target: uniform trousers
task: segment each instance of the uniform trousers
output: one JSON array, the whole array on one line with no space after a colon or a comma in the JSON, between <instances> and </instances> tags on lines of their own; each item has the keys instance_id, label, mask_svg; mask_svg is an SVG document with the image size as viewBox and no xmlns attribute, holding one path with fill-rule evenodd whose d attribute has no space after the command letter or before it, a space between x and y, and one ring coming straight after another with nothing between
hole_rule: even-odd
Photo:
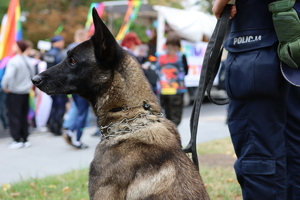
<instances>
[{"instance_id":1,"label":"uniform trousers","mask_svg":"<svg viewBox=\"0 0 300 200\"><path fill-rule=\"evenodd\" d=\"M226 88L230 101L228 112L228 124L237 159L234 165L238 181L241 186L244 200L293 200L300 199L300 106L299 102L300 96L300 88L291 85L284 79L280 71L280 64L276 52L276 45L271 47L240 53L229 53L226 63Z\"/></svg>"},{"instance_id":2,"label":"uniform trousers","mask_svg":"<svg viewBox=\"0 0 300 200\"><path fill-rule=\"evenodd\" d=\"M66 111L66 104L68 100L68 98L67 96L62 94L57 94L59 95L53 95L51 96L52 100L52 105L48 121L48 123L47 123L50 130L50 131L56 135L60 135L62 134L62 130L63 118Z\"/></svg>"}]
</instances>

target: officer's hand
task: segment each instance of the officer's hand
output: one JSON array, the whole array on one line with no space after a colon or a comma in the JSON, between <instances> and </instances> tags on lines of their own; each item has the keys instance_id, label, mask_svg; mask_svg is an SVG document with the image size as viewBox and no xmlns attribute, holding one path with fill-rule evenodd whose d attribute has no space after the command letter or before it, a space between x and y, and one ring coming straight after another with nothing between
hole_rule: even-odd
<instances>
[{"instance_id":1,"label":"officer's hand","mask_svg":"<svg viewBox=\"0 0 300 200\"><path fill-rule=\"evenodd\" d=\"M225 7L228 3L231 0L216 0L212 9L213 14L217 17L215 18L220 18L221 15ZM235 15L237 12L236 7L234 4L231 8L230 15L230 19L232 19Z\"/></svg>"}]
</instances>

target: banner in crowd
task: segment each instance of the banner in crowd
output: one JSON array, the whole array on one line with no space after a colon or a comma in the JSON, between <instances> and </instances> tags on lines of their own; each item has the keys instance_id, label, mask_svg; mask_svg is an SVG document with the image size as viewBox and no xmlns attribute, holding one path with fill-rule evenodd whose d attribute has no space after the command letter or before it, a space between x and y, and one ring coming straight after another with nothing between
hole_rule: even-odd
<instances>
[{"instance_id":1,"label":"banner in crowd","mask_svg":"<svg viewBox=\"0 0 300 200\"><path fill-rule=\"evenodd\" d=\"M87 29L89 34L91 37L94 33L95 29L93 22L92 14L92 10L94 7L97 11L99 16L102 17L104 10L104 4L102 3L92 3L90 6L90 8L87 16L87 20L85 25L86 31Z\"/></svg>"},{"instance_id":2,"label":"banner in crowd","mask_svg":"<svg viewBox=\"0 0 300 200\"><path fill-rule=\"evenodd\" d=\"M205 53L207 46L208 42L190 42L183 40L181 41L182 49L182 50L186 56L189 67L189 70L188 75L185 76L185 83L186 87L198 87L199 84L200 76L201 71Z\"/></svg>"},{"instance_id":3,"label":"banner in crowd","mask_svg":"<svg viewBox=\"0 0 300 200\"><path fill-rule=\"evenodd\" d=\"M7 14L3 17L1 26L0 39L0 60L1 60L6 57L11 57L13 54L12 45L17 41L22 39L22 31L21 27L20 14L21 12L19 0L11 0L9 5Z\"/></svg>"},{"instance_id":4,"label":"banner in crowd","mask_svg":"<svg viewBox=\"0 0 300 200\"><path fill-rule=\"evenodd\" d=\"M128 33L129 32L131 24L133 23L137 16L140 9L140 7L142 4L142 0L128 0L127 3L127 10L122 24L118 33L116 37L116 40L120 43L123 39L127 32ZM102 17L104 10L105 6L105 2L101 2L103 3L92 3L90 6L90 8L87 16L87 20L85 26L85 27L88 31L89 35L92 36L95 30L94 29L93 21L92 16L92 9L95 7L100 17Z\"/></svg>"},{"instance_id":5,"label":"banner in crowd","mask_svg":"<svg viewBox=\"0 0 300 200\"><path fill-rule=\"evenodd\" d=\"M204 58L205 53L207 46L207 44L209 43L200 41L201 42L190 42L185 40L181 40L181 51L186 55L189 68L188 74L185 77L185 86L188 87L198 87L200 78L200 75ZM164 45L158 49L163 49L157 53L159 54L165 49L165 45ZM160 42L158 43L162 44L165 44L165 38L162 38Z\"/></svg>"},{"instance_id":6,"label":"banner in crowd","mask_svg":"<svg viewBox=\"0 0 300 200\"><path fill-rule=\"evenodd\" d=\"M128 34L131 24L133 23L137 16L141 5L142 5L142 1L140 0L128 0L128 6L127 11L125 15L124 20L118 33L116 37L116 40L119 42L121 42L126 34L127 32Z\"/></svg>"}]
</instances>

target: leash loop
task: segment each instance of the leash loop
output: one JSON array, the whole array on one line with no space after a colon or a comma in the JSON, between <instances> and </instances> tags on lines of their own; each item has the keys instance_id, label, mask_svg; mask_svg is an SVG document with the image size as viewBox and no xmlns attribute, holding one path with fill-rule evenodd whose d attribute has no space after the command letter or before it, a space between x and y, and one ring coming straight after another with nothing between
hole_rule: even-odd
<instances>
[{"instance_id":1,"label":"leash loop","mask_svg":"<svg viewBox=\"0 0 300 200\"><path fill-rule=\"evenodd\" d=\"M215 28L206 50L204 58L199 82L191 116L190 125L191 136L189 144L187 146L183 151L186 153L192 153L192 159L197 169L199 170L199 165L196 147L196 143L198 124L200 111L203 100L205 95L205 91L207 91L208 96L213 102L222 103L228 103L228 100L223 102L224 101L218 101L212 98L211 99L210 90L212 87L214 79L218 71L219 66L221 58L223 47L223 43L226 38L225 37L229 24L231 5L227 4L225 7L221 17L218 20Z\"/></svg>"}]
</instances>

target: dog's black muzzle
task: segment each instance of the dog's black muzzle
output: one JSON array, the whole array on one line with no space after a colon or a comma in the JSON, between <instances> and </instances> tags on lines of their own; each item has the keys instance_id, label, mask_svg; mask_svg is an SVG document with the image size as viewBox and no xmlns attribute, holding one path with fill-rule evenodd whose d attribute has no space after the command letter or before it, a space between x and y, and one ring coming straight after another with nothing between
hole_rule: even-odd
<instances>
[{"instance_id":1,"label":"dog's black muzzle","mask_svg":"<svg viewBox=\"0 0 300 200\"><path fill-rule=\"evenodd\" d=\"M38 74L39 75L36 75L31 79L33 84L38 87L41 83L42 81L42 76Z\"/></svg>"}]
</instances>

